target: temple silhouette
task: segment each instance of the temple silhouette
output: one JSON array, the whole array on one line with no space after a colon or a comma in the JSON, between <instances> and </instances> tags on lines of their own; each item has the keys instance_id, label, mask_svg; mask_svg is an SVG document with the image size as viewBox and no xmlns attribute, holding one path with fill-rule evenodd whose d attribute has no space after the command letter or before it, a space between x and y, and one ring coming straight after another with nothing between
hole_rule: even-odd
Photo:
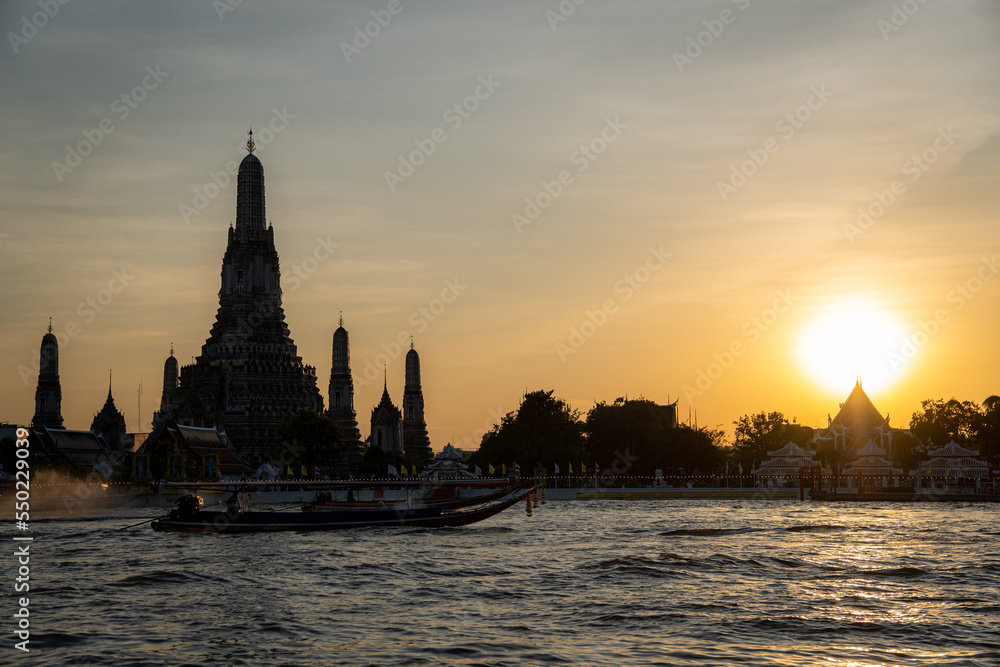
<instances>
[{"instance_id":1,"label":"temple silhouette","mask_svg":"<svg viewBox=\"0 0 1000 667\"><path fill-rule=\"evenodd\" d=\"M303 409L326 415L341 427L346 469L357 467L364 447L354 405L354 388L350 365L349 337L341 314L339 327L333 334L332 359L327 408L318 389L315 367L304 364L290 335L282 306L279 263L272 226L266 223L264 167L255 155L251 130L246 154L239 167L237 179L237 212L235 226L230 226L227 246L222 265L218 312L209 336L193 364L179 367L172 350L164 365L163 391L159 410L155 413L150 441L156 441L167 424L217 428L224 432L242 457L256 465L269 459L278 440L278 426ZM424 418L418 354L412 347L406 358L405 416L397 409L377 425L373 420L371 444L389 451L404 451L414 461L427 462L432 456ZM387 384L383 404L388 400ZM396 438L383 438L391 432Z\"/></svg>"},{"instance_id":2,"label":"temple silhouette","mask_svg":"<svg viewBox=\"0 0 1000 667\"><path fill-rule=\"evenodd\" d=\"M356 470L366 445L359 430L355 408L348 333L342 316L334 334L327 409L318 387L315 367L304 364L291 337L282 306L279 261L272 226L266 223L264 167L255 155L252 129L247 144L248 152L237 169L237 219L228 231L227 247L222 262L218 310L210 333L194 362L180 367L172 345L164 366L160 407L154 414L147 445L210 429L245 461L255 466L271 459L279 442L278 427L303 409L325 415L339 426L345 451L343 470ZM412 344L406 356L402 411L392 403L386 382L380 404L373 409L369 445L404 454L413 462L428 463L432 456L424 414L419 355ZM42 340L32 428L46 432L63 430L58 342L50 325ZM107 399L86 433L100 440L104 453L124 459L133 451L126 445L125 420L113 401L110 384Z\"/></svg>"}]
</instances>

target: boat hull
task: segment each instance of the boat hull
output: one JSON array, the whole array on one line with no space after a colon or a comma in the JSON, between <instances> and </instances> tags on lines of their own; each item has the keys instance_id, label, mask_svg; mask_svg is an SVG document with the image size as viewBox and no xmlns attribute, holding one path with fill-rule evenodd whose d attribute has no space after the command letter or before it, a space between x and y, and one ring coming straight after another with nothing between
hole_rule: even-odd
<instances>
[{"instance_id":1,"label":"boat hull","mask_svg":"<svg viewBox=\"0 0 1000 667\"><path fill-rule=\"evenodd\" d=\"M469 510L448 510L438 507L421 507L409 509L377 510L323 510L287 513L275 512L197 511L182 514L176 511L151 523L152 530L160 532L239 533L290 531L324 531L379 527L455 527L467 525L492 517L524 499L531 490L526 490L502 501Z\"/></svg>"}]
</instances>

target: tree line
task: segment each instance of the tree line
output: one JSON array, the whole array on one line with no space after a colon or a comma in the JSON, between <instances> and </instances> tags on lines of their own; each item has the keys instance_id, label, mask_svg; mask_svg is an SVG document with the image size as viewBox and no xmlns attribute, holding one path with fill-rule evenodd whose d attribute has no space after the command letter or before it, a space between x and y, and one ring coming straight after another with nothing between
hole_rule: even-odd
<instances>
[{"instance_id":1,"label":"tree line","mask_svg":"<svg viewBox=\"0 0 1000 667\"><path fill-rule=\"evenodd\" d=\"M581 472L578 466L599 466L602 470L630 476L653 476L658 468L666 475L708 475L723 472L726 462L724 435L720 430L675 425L668 409L644 398L635 399L619 398L611 403L601 402L592 407L585 416L549 391L537 390L526 394L517 410L508 413L483 436L480 447L471 457L471 463L486 470L487 465L511 464L516 461L526 476L537 467L554 473L554 464L559 465L561 474L567 474L571 464L575 472Z\"/></svg>"},{"instance_id":2,"label":"tree line","mask_svg":"<svg viewBox=\"0 0 1000 667\"><path fill-rule=\"evenodd\" d=\"M818 448L814 443L815 428L791 422L779 411L746 414L733 422L735 428L732 445L720 428L695 428L679 423L675 428L667 409L649 400L620 398L595 404L585 415L548 391L540 390L527 393L518 409L507 414L483 436L479 450L472 454L471 463L481 466L519 463L524 474L538 467L553 473L555 463L565 475L571 463L577 473L579 463L632 476L653 476L658 469L666 475L699 475L748 474L768 458L767 453L792 442L815 453L820 464L837 468L846 462L845 455L824 444ZM886 454L905 470L915 469L928 453L953 441L977 452L992 466L1000 465L1000 396L991 396L980 404L970 401L931 399L921 401L921 409L913 413L908 430L893 429L891 451Z\"/></svg>"}]
</instances>

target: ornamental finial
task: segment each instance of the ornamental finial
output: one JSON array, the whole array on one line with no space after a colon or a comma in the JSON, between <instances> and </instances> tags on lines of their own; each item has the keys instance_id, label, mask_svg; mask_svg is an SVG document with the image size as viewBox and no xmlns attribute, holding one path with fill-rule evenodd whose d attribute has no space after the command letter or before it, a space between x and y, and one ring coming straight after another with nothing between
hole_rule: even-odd
<instances>
[{"instance_id":1,"label":"ornamental finial","mask_svg":"<svg viewBox=\"0 0 1000 667\"><path fill-rule=\"evenodd\" d=\"M172 341L170 344L170 356L174 356L174 345Z\"/></svg>"},{"instance_id":2,"label":"ornamental finial","mask_svg":"<svg viewBox=\"0 0 1000 667\"><path fill-rule=\"evenodd\" d=\"M410 339L411 337L410 344L410 349L413 350L414 348L413 336L411 334Z\"/></svg>"},{"instance_id":3,"label":"ornamental finial","mask_svg":"<svg viewBox=\"0 0 1000 667\"><path fill-rule=\"evenodd\" d=\"M50 317L50 321L48 327L48 331L50 334L53 330L52 321L52 317Z\"/></svg>"},{"instance_id":4,"label":"ornamental finial","mask_svg":"<svg viewBox=\"0 0 1000 667\"><path fill-rule=\"evenodd\" d=\"M255 146L252 136L252 126L248 133L247 149L250 154L252 154L254 150Z\"/></svg>"},{"instance_id":5,"label":"ornamental finial","mask_svg":"<svg viewBox=\"0 0 1000 667\"><path fill-rule=\"evenodd\" d=\"M343 315L342 311L338 311L340 312L339 323L339 324L342 328L344 323Z\"/></svg>"}]
</instances>

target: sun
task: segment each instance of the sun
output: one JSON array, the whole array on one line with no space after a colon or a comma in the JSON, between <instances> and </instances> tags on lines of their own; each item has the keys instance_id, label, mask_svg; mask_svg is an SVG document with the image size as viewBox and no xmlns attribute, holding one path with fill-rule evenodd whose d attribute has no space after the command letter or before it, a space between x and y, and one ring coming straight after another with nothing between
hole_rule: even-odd
<instances>
[{"instance_id":1,"label":"sun","mask_svg":"<svg viewBox=\"0 0 1000 667\"><path fill-rule=\"evenodd\" d=\"M860 377L866 389L874 393L879 393L892 387L907 371L906 364L900 363L899 351L908 331L890 312L871 302L858 301L842 303L829 307L801 331L795 355L809 375L823 387L837 393L846 393Z\"/></svg>"}]
</instances>

